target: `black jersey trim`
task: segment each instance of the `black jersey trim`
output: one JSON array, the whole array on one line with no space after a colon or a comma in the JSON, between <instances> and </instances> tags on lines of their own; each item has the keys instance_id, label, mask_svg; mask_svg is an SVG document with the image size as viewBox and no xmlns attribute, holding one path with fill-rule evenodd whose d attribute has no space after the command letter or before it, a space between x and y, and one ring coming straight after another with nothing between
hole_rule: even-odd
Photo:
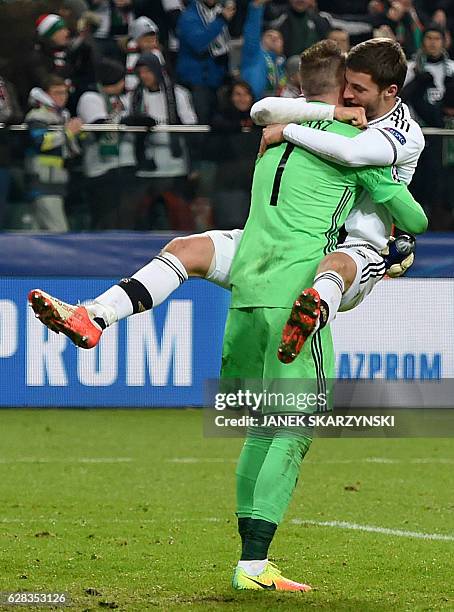
<instances>
[{"instance_id":1,"label":"black jersey trim","mask_svg":"<svg viewBox=\"0 0 454 612\"><path fill-rule=\"evenodd\" d=\"M395 113L401 109L401 107L404 112L402 100L399 99L398 103L385 115L374 120L369 122L368 126L373 126L376 124L380 123L390 117Z\"/></svg>"},{"instance_id":2,"label":"black jersey trim","mask_svg":"<svg viewBox=\"0 0 454 612\"><path fill-rule=\"evenodd\" d=\"M317 379L317 396L322 394L326 396L326 381L323 364L323 350L320 335L320 329L312 336L311 345L311 352L315 367Z\"/></svg>"},{"instance_id":3,"label":"black jersey trim","mask_svg":"<svg viewBox=\"0 0 454 612\"><path fill-rule=\"evenodd\" d=\"M333 214L330 227L326 233L325 231L325 236L327 240L327 244L325 245L324 252L325 255L336 247L336 242L337 224L342 213L345 208L353 195L347 186L343 193Z\"/></svg>"},{"instance_id":4,"label":"black jersey trim","mask_svg":"<svg viewBox=\"0 0 454 612\"><path fill-rule=\"evenodd\" d=\"M390 144L393 150L393 159L390 165L394 165L396 163L398 155L397 147L391 137L387 132L380 128L376 128L378 132L379 132L384 136L385 136L388 141Z\"/></svg>"}]
</instances>

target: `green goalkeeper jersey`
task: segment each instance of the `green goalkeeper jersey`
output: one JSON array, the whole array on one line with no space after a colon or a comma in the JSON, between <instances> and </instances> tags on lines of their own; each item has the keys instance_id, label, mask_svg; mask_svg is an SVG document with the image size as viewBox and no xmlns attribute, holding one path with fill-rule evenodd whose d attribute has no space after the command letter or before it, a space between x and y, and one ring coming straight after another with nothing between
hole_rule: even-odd
<instances>
[{"instance_id":1,"label":"green goalkeeper jersey","mask_svg":"<svg viewBox=\"0 0 454 612\"><path fill-rule=\"evenodd\" d=\"M338 233L361 190L365 187L376 203L392 202L397 207L416 204L403 183L399 183L391 167L384 168L372 167L360 168L346 167L322 159L303 149L287 142L269 149L256 163L253 181L250 212L239 247L233 262L231 272L232 298L231 307L290 307L301 289L312 284L317 267L323 256L336 248ZM353 138L360 132L356 127L336 121L314 121L303 124Z\"/></svg>"}]
</instances>

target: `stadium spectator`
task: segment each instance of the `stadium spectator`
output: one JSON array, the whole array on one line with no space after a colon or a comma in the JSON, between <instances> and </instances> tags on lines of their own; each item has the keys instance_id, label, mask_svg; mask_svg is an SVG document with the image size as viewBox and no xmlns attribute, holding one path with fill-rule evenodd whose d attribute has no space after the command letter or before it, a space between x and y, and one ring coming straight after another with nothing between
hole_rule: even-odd
<instances>
[{"instance_id":1,"label":"stadium spectator","mask_svg":"<svg viewBox=\"0 0 454 612\"><path fill-rule=\"evenodd\" d=\"M440 8L435 11L432 16L432 22L438 24L445 33L446 50L452 55L453 32L454 28L454 0L446 0L444 3L443 1L439 4L444 7L444 9Z\"/></svg>"},{"instance_id":2,"label":"stadium spectator","mask_svg":"<svg viewBox=\"0 0 454 612\"><path fill-rule=\"evenodd\" d=\"M385 2L382 0L370 0L367 7L367 12L371 15L380 15L384 14L385 8Z\"/></svg>"},{"instance_id":3,"label":"stadium spectator","mask_svg":"<svg viewBox=\"0 0 454 612\"><path fill-rule=\"evenodd\" d=\"M29 128L30 144L26 158L26 169L30 182L30 194L34 196L34 215L40 229L65 233L69 229L64 207L64 198L68 181L68 172L65 166L66 160L79 154L80 151L76 137L80 133L82 124L79 118L71 118L66 106L68 95L68 88L63 79L57 76L50 76L47 85L43 88L33 88L30 93L29 103L32 108L24 118ZM49 131L51 125L62 125L61 131Z\"/></svg>"},{"instance_id":4,"label":"stadium spectator","mask_svg":"<svg viewBox=\"0 0 454 612\"><path fill-rule=\"evenodd\" d=\"M84 173L87 179L87 191L90 198L93 229L111 229L121 227L120 222L123 210L128 209L128 191L133 183L135 167L134 140L132 135L115 132L97 132L88 134L84 141L83 158ZM125 76L124 65L109 59L103 59L97 67L98 91L86 92L80 98L77 109L78 116L87 124L118 124L129 115L128 97L124 94Z\"/></svg>"},{"instance_id":5,"label":"stadium spectator","mask_svg":"<svg viewBox=\"0 0 454 612\"><path fill-rule=\"evenodd\" d=\"M283 41L282 34L274 29L267 29L262 33L264 6L269 0L253 0L249 5L246 21L244 27L244 43L242 51L241 75L250 85L256 100L266 96L279 95L285 83L285 58L283 54Z\"/></svg>"},{"instance_id":6,"label":"stadium spectator","mask_svg":"<svg viewBox=\"0 0 454 612\"><path fill-rule=\"evenodd\" d=\"M71 66L71 90L68 105L68 107L72 114L75 114L79 98L85 91L94 90L96 87L96 81L95 66L101 59L93 36L99 26L100 22L99 17L90 11L85 11L77 21L76 26L77 29L68 49L68 60Z\"/></svg>"},{"instance_id":7,"label":"stadium spectator","mask_svg":"<svg viewBox=\"0 0 454 612\"><path fill-rule=\"evenodd\" d=\"M402 92L402 97L413 109L422 125L441 128L445 127L445 121L443 109L443 100L447 86L451 86L454 78L454 61L450 59L446 51L444 31L436 24L430 24L424 34L422 47L417 53L414 60L409 63L406 84ZM443 184L442 153L442 139L438 137L431 137L426 139L426 146L421 156L418 167L419 171L415 177L413 189L416 195L431 211L433 216L442 219L442 212L445 208ZM427 181L429 175L431 180Z\"/></svg>"},{"instance_id":8,"label":"stadium spectator","mask_svg":"<svg viewBox=\"0 0 454 612\"><path fill-rule=\"evenodd\" d=\"M316 8L315 0L289 0L289 8L271 25L281 32L284 40L284 53L286 57L301 53L307 48L326 37L330 29L327 20L320 16Z\"/></svg>"},{"instance_id":9,"label":"stadium spectator","mask_svg":"<svg viewBox=\"0 0 454 612\"><path fill-rule=\"evenodd\" d=\"M453 229L454 221L454 137L445 137L443 140L443 200L448 211L449 217L443 227ZM444 119L444 127L448 129L454 129L454 80L450 80L446 85L444 97L442 102Z\"/></svg>"},{"instance_id":10,"label":"stadium spectator","mask_svg":"<svg viewBox=\"0 0 454 612\"><path fill-rule=\"evenodd\" d=\"M189 158L184 138L177 134L157 132L137 138L141 149L137 151L138 165L136 176L142 180L142 206L139 219L136 225L138 229L184 229L179 224L184 217L189 218L189 209L184 200L187 176L189 172ZM189 92L179 85L175 85L163 68L158 57L152 53L145 53L138 58L136 70L140 80L139 84L131 95L131 117L139 123L160 124L176 125L181 124L196 124L197 120ZM174 217L172 224L172 213Z\"/></svg>"},{"instance_id":11,"label":"stadium spectator","mask_svg":"<svg viewBox=\"0 0 454 612\"><path fill-rule=\"evenodd\" d=\"M85 0L63 0L63 5L59 8L58 13L63 19L68 26L71 32L77 31L77 21L81 18L83 14L89 11L89 6Z\"/></svg>"},{"instance_id":12,"label":"stadium spectator","mask_svg":"<svg viewBox=\"0 0 454 612\"><path fill-rule=\"evenodd\" d=\"M338 15L364 15L367 11L370 0L318 0L318 6L320 11L326 11ZM378 4L384 5L383 1Z\"/></svg>"},{"instance_id":13,"label":"stadium spectator","mask_svg":"<svg viewBox=\"0 0 454 612\"><path fill-rule=\"evenodd\" d=\"M3 228L4 221L11 181L11 168L12 158L11 133L5 129L0 129L0 229ZM19 105L13 85L0 76L0 123L11 125L22 121L23 115Z\"/></svg>"},{"instance_id":14,"label":"stadium spectator","mask_svg":"<svg viewBox=\"0 0 454 612\"><path fill-rule=\"evenodd\" d=\"M214 116L212 124L213 132L212 137L217 145L213 151L217 164L213 202L213 210L215 225L226 229L243 227L249 211L251 185L254 165L261 135L261 129L254 125L250 117L250 110L254 101L253 93L249 84L244 81L236 81L221 94L219 112Z\"/></svg>"},{"instance_id":15,"label":"stadium spectator","mask_svg":"<svg viewBox=\"0 0 454 612\"><path fill-rule=\"evenodd\" d=\"M372 38L388 38L395 41L396 40L396 36L394 32L390 26L385 24L383 24L378 27L373 29L373 34Z\"/></svg>"},{"instance_id":16,"label":"stadium spectator","mask_svg":"<svg viewBox=\"0 0 454 612\"><path fill-rule=\"evenodd\" d=\"M177 61L177 75L180 82L191 91L194 105L199 122L203 124L209 122L216 108L216 91L223 83L227 76L228 70L230 39L227 25L235 14L235 3L230 0L223 6L216 0L194 0L180 16L177 27L177 32L180 42L180 49Z\"/></svg>"},{"instance_id":17,"label":"stadium spectator","mask_svg":"<svg viewBox=\"0 0 454 612\"><path fill-rule=\"evenodd\" d=\"M395 33L396 39L402 46L407 56L410 57L418 50L421 45L424 29L422 15L420 16L413 3L413 0L393 0L386 14L387 23Z\"/></svg>"},{"instance_id":18,"label":"stadium spectator","mask_svg":"<svg viewBox=\"0 0 454 612\"><path fill-rule=\"evenodd\" d=\"M281 97L294 98L298 98L301 94L300 65L300 55L295 55L288 58L286 65L286 74L287 82L281 93Z\"/></svg>"},{"instance_id":19,"label":"stadium spectator","mask_svg":"<svg viewBox=\"0 0 454 612\"><path fill-rule=\"evenodd\" d=\"M409 62L406 83L402 96L409 102L424 124L436 127L442 127L443 122L442 117L441 103L445 92L446 79L452 78L454 74L454 61L449 58L445 46L445 33L438 24L432 23L425 30L421 49L416 54L414 60Z\"/></svg>"},{"instance_id":20,"label":"stadium spectator","mask_svg":"<svg viewBox=\"0 0 454 612\"><path fill-rule=\"evenodd\" d=\"M101 55L109 57L118 61L123 61L123 53L118 43L122 38L127 36L129 24L133 21L134 17L133 4L132 0L89 0L91 10L97 15L100 20L100 24L94 35Z\"/></svg>"},{"instance_id":21,"label":"stadium spectator","mask_svg":"<svg viewBox=\"0 0 454 612\"><path fill-rule=\"evenodd\" d=\"M150 0L134 0L134 11L136 16L145 16L152 20L157 26L159 30L161 43L171 54L175 53L178 49L178 43L175 33L179 16L184 9L185 4L187 4L187 0L153 0L151 3Z\"/></svg>"},{"instance_id":22,"label":"stadium spectator","mask_svg":"<svg viewBox=\"0 0 454 612\"><path fill-rule=\"evenodd\" d=\"M133 21L130 25L128 33L130 38L127 47L125 88L127 92L133 91L137 86L139 82L135 69L138 58L143 53L151 52L157 55L162 65L166 63L159 41L159 30L156 24L151 19L142 16Z\"/></svg>"},{"instance_id":23,"label":"stadium spectator","mask_svg":"<svg viewBox=\"0 0 454 612\"><path fill-rule=\"evenodd\" d=\"M70 32L63 19L58 14L43 14L36 21L36 27L37 41L28 63L28 69L30 88L34 86L45 87L51 75L57 75L65 79L69 80L71 76L71 68L67 60L67 53L70 42Z\"/></svg>"},{"instance_id":24,"label":"stadium spectator","mask_svg":"<svg viewBox=\"0 0 454 612\"><path fill-rule=\"evenodd\" d=\"M350 49L350 38L349 33L345 29L339 28L334 28L328 33L327 38L336 42L340 48L344 53L348 53Z\"/></svg>"}]
</instances>

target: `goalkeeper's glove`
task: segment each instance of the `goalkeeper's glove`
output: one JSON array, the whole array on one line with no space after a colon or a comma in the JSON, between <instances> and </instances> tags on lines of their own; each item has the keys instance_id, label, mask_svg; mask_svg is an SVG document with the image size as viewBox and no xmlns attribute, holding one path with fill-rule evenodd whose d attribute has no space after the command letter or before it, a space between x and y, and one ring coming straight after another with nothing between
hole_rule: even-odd
<instances>
[{"instance_id":1,"label":"goalkeeper's glove","mask_svg":"<svg viewBox=\"0 0 454 612\"><path fill-rule=\"evenodd\" d=\"M414 255L416 240L414 236L407 234L402 234L396 238L390 237L387 245L380 253L384 259L386 267L386 274L393 279L404 275L414 262Z\"/></svg>"}]
</instances>

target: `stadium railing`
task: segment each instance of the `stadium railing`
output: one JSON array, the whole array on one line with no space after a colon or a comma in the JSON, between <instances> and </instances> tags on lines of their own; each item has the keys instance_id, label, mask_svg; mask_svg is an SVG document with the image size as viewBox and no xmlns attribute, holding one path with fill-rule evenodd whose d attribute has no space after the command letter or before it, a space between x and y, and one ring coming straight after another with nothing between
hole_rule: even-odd
<instances>
[{"instance_id":1,"label":"stadium railing","mask_svg":"<svg viewBox=\"0 0 454 612\"><path fill-rule=\"evenodd\" d=\"M131 318L107 330L99 348L91 351L75 350L65 336L51 333L35 319L27 303L27 293L37 286L69 302L94 298L123 276L128 276L152 258L176 233L157 233L145 231L49 233L34 231L0 233L0 249L5 255L0 261L0 406L150 406L201 406L204 402L204 381L218 375L224 325L229 299L229 293L202 280L192 280L181 287L170 300L155 310ZM435 380L454 376L454 327L436 325L429 336L420 332L418 322L427 319L427 295L436 295L440 312L452 312L454 304L454 233L429 234L418 239L416 261L407 278L381 283L359 308L338 317L334 325L338 375L362 379ZM227 190L238 176L238 161L210 166L210 149L205 140L205 147L195 160L199 174L199 194L182 194L193 201L218 197L210 191L218 179ZM158 126L153 132L170 132L196 138L208 136L209 126ZM86 126L86 132L116 132L146 133L147 127L97 126ZM81 181L72 196L77 207L91 193ZM224 207L228 209L229 201L237 201L241 192L236 183L233 191L222 194ZM425 129L428 139L454 135L454 130ZM12 206L33 212L32 203L19 194ZM422 180L432 191L434 176L423 169ZM25 133L27 126L13 126L6 128L13 133ZM205 229L201 224L188 229L198 231ZM82 177L80 168L75 171L75 177ZM89 229L81 223L75 229ZM21 171L21 162L16 160L17 169ZM381 325L370 325L373 320L379 321ZM360 335L351 330L365 330Z\"/></svg>"},{"instance_id":2,"label":"stadium railing","mask_svg":"<svg viewBox=\"0 0 454 612\"><path fill-rule=\"evenodd\" d=\"M65 198L65 204L69 227L73 231L113 229L200 231L214 227L226 228L242 225L247 217L250 181L260 130L245 129L239 134L217 134L207 125L161 125L153 127L110 124L83 125L80 157L71 160ZM428 145L420 160L411 188L415 196L425 207L431 222L431 229L442 230L454 229L454 129L423 128ZM9 230L39 230L40 226L35 217L33 204L35 196L33 179L24 169L26 156L30 153L27 124L7 125L0 123L0 133L3 147L10 142L13 160L9 169L12 180L11 193L1 228ZM92 219L97 203L93 201L103 185L89 180L83 166L87 143L106 134L118 135L124 139L130 133L134 158L128 165L129 173L123 171L118 180L120 187L110 199L109 207L111 214L105 214L103 219ZM165 171L161 173L150 168L159 160L153 159L153 144L145 154L143 144L147 135L160 139L166 133L184 145L187 156L187 167L171 176ZM62 126L49 126L51 130L61 130ZM124 168L126 164L118 163L118 167Z\"/></svg>"},{"instance_id":3,"label":"stadium railing","mask_svg":"<svg viewBox=\"0 0 454 612\"><path fill-rule=\"evenodd\" d=\"M241 133L227 134L214 133L209 125L160 125L152 128L119 124L88 124L84 126L79 140L80 154L69 160L65 204L69 227L73 231L112 229L201 231L215 226L223 227L243 225L248 213L248 197L260 130L243 129ZM13 188L3 228L10 230L44 230L36 220L34 210L37 195L36 176L28 171L27 161L33 151L26 124L8 126L0 123L0 134L3 146L10 144L13 160L10 166ZM120 156L109 159L111 173L106 187L100 177L105 176L108 170L101 168L93 169L93 164L99 164L99 160L93 159L93 148L100 144L115 145L116 135L121 143ZM100 203L107 199L110 213L99 214ZM61 131L63 126L48 126L51 131ZM112 135L112 142L107 142L106 135ZM163 134L168 134L169 138L166 145ZM128 141L130 151L124 155Z\"/></svg>"}]
</instances>

